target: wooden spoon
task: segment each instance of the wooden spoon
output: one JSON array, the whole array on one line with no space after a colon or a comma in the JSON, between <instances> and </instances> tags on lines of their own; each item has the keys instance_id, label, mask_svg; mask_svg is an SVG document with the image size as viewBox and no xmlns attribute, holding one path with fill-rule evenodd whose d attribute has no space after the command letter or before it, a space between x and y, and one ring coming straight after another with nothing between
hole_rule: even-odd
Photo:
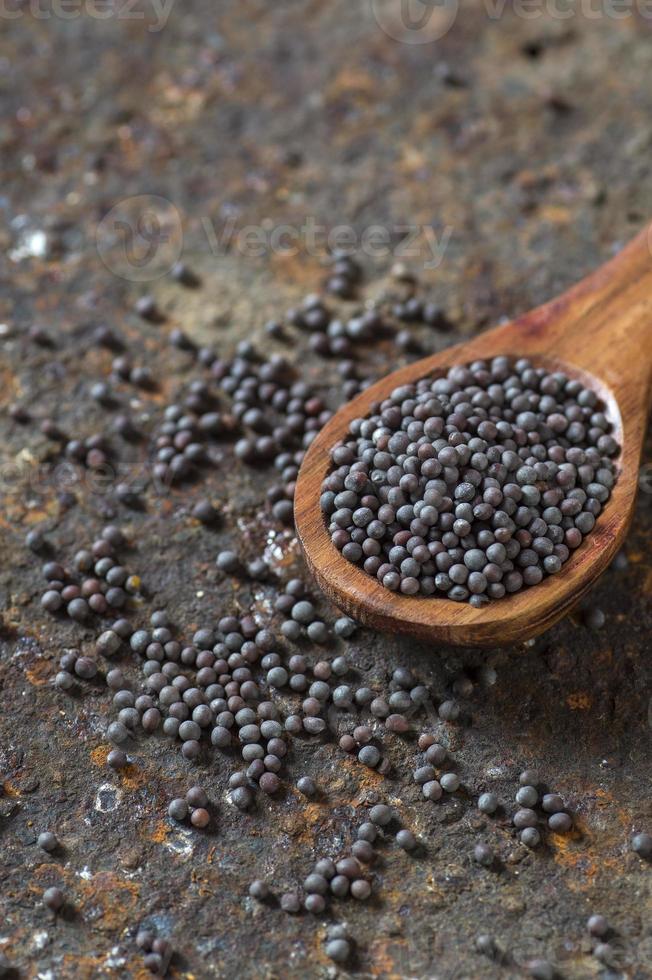
<instances>
[{"instance_id":1,"label":"wooden spoon","mask_svg":"<svg viewBox=\"0 0 652 980\"><path fill-rule=\"evenodd\" d=\"M633 513L643 441L652 388L652 224L613 259L559 297L506 324L391 373L345 404L318 434L308 450L298 476L295 498L295 524L309 567L329 600L355 619L380 630L398 632L448 644L476 646L504 645L519 642L543 632L572 609L611 561L623 542ZM542 583L479 608L438 597L410 597L388 591L378 581L344 558L331 542L320 507L321 484L331 467L329 451L346 436L351 420L369 414L372 403L383 400L395 387L444 372L451 366L497 355L525 356L537 366L564 371L594 389L604 403L622 452L617 458L618 478L611 496L592 531L555 576L546 577Z\"/></svg>"}]
</instances>

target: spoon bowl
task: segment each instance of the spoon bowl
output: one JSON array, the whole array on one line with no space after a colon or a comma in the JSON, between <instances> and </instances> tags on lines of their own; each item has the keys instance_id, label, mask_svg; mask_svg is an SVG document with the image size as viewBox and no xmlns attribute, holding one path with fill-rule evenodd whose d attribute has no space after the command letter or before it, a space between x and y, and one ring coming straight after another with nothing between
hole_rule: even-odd
<instances>
[{"instance_id":1,"label":"spoon bowl","mask_svg":"<svg viewBox=\"0 0 652 980\"><path fill-rule=\"evenodd\" d=\"M309 568L328 598L351 617L379 630L404 633L426 640L460 646L491 646L521 642L546 630L571 610L588 591L622 546L633 513L652 382L652 225L607 264L556 299L508 323L492 329L468 341L412 363L382 378L340 409L312 441L300 470L295 493L295 518L297 531ZM569 558L558 575L548 576L539 584L477 608L445 598L406 596L389 590L362 569L348 561L333 545L320 506L321 484L331 469L330 450L347 436L351 420L365 416L396 387L445 373L451 366L502 355L530 358L533 365L562 371L594 390L602 402L621 452L615 459L617 481L591 532Z\"/></svg>"}]
</instances>

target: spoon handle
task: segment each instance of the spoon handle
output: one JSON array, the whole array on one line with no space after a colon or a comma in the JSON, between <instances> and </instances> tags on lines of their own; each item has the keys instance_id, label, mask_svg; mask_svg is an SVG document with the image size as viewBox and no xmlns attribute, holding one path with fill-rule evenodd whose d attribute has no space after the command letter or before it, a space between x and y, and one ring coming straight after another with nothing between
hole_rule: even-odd
<instances>
[{"instance_id":1,"label":"spoon handle","mask_svg":"<svg viewBox=\"0 0 652 980\"><path fill-rule=\"evenodd\" d=\"M515 340L523 340L530 352L552 353L602 379L617 394L625 389L637 398L644 411L650 407L652 392L652 223L611 260L558 298L514 321L507 329L514 328Z\"/></svg>"}]
</instances>

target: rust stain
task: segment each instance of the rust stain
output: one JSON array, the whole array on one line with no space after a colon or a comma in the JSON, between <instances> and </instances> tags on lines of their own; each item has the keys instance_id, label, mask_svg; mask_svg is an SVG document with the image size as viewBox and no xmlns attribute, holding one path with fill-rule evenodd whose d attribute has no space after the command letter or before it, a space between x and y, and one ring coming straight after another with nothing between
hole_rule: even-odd
<instances>
[{"instance_id":1,"label":"rust stain","mask_svg":"<svg viewBox=\"0 0 652 980\"><path fill-rule=\"evenodd\" d=\"M0 389L3 393L2 398L2 404L9 404L16 396L18 390L17 381L15 376L9 367L0 368Z\"/></svg>"},{"instance_id":2,"label":"rust stain","mask_svg":"<svg viewBox=\"0 0 652 980\"><path fill-rule=\"evenodd\" d=\"M90 754L90 757L93 764L99 767L104 767L106 764L107 756L111 750L111 746L101 745L93 749Z\"/></svg>"},{"instance_id":3,"label":"rust stain","mask_svg":"<svg viewBox=\"0 0 652 980\"><path fill-rule=\"evenodd\" d=\"M159 821L150 837L151 840L155 843L163 843L169 835L170 829L164 821Z\"/></svg>"},{"instance_id":4,"label":"rust stain","mask_svg":"<svg viewBox=\"0 0 652 980\"><path fill-rule=\"evenodd\" d=\"M57 514L58 510L58 505L55 499L48 501L45 507L41 509L36 508L25 511L23 519L25 524L30 525L37 525Z\"/></svg>"},{"instance_id":5,"label":"rust stain","mask_svg":"<svg viewBox=\"0 0 652 980\"><path fill-rule=\"evenodd\" d=\"M336 99L341 96L355 94L359 96L373 97L377 90L377 84L369 74L357 69L346 68L337 74L327 91L327 99Z\"/></svg>"},{"instance_id":6,"label":"rust stain","mask_svg":"<svg viewBox=\"0 0 652 980\"><path fill-rule=\"evenodd\" d=\"M118 775L120 779L122 786L132 790L139 789L147 783L147 778L145 772L134 764L130 763L123 769L118 771Z\"/></svg>"},{"instance_id":7,"label":"rust stain","mask_svg":"<svg viewBox=\"0 0 652 980\"><path fill-rule=\"evenodd\" d=\"M556 863L561 867L569 869L576 869L580 866L585 877L594 878L600 866L593 860L589 858L585 848L579 849L574 845L584 837L576 822L572 830L566 834L559 834L551 833L548 841Z\"/></svg>"},{"instance_id":8,"label":"rust stain","mask_svg":"<svg viewBox=\"0 0 652 980\"><path fill-rule=\"evenodd\" d=\"M590 708L593 703L593 699L587 692L577 692L569 695L566 700L567 705L573 710L586 710Z\"/></svg>"},{"instance_id":9,"label":"rust stain","mask_svg":"<svg viewBox=\"0 0 652 980\"><path fill-rule=\"evenodd\" d=\"M44 659L39 659L33 666L26 668L25 675L32 685L38 687L47 684L50 678L51 672L51 667L50 662Z\"/></svg>"},{"instance_id":10,"label":"rust stain","mask_svg":"<svg viewBox=\"0 0 652 980\"><path fill-rule=\"evenodd\" d=\"M547 204L539 210L539 217L556 225L567 225L571 218L571 214L568 208L561 207L557 204Z\"/></svg>"},{"instance_id":11,"label":"rust stain","mask_svg":"<svg viewBox=\"0 0 652 980\"><path fill-rule=\"evenodd\" d=\"M610 647L606 647L597 651L594 655L594 661L598 662L602 665L606 666L610 665L613 661L613 651Z\"/></svg>"},{"instance_id":12,"label":"rust stain","mask_svg":"<svg viewBox=\"0 0 652 980\"><path fill-rule=\"evenodd\" d=\"M129 764L115 773L123 788L132 789L137 789L143 786L146 781L146 775L141 769L132 763ZM100 745L93 749L90 754L91 761L95 766L105 768L108 754L112 750L112 746Z\"/></svg>"},{"instance_id":13,"label":"rust stain","mask_svg":"<svg viewBox=\"0 0 652 980\"><path fill-rule=\"evenodd\" d=\"M405 146L403 149L403 154L399 170L406 175L417 172L427 166L427 156L413 146Z\"/></svg>"},{"instance_id":14,"label":"rust stain","mask_svg":"<svg viewBox=\"0 0 652 980\"><path fill-rule=\"evenodd\" d=\"M282 820L282 826L285 833L295 841L298 841L310 847L314 843L315 827L327 821L327 812L320 810L316 812L318 808L314 805L309 808L311 812L306 812L302 813L301 821L298 821L295 813L289 814Z\"/></svg>"},{"instance_id":15,"label":"rust stain","mask_svg":"<svg viewBox=\"0 0 652 980\"><path fill-rule=\"evenodd\" d=\"M109 871L96 874L89 881L81 880L77 886L83 897L82 906L93 903L93 928L111 931L124 929L124 923L137 914L140 886L137 882L122 880ZM102 912L97 914L98 907Z\"/></svg>"},{"instance_id":16,"label":"rust stain","mask_svg":"<svg viewBox=\"0 0 652 980\"><path fill-rule=\"evenodd\" d=\"M444 907L447 903L447 893L435 879L434 873L429 873L426 877L426 888L429 904L435 908Z\"/></svg>"},{"instance_id":17,"label":"rust stain","mask_svg":"<svg viewBox=\"0 0 652 980\"><path fill-rule=\"evenodd\" d=\"M378 788L384 784L384 776L376 771L363 766L353 757L346 755L340 759L339 764L342 768L346 769L356 777L357 781L362 789ZM334 786L336 787L344 781L339 779Z\"/></svg>"},{"instance_id":18,"label":"rust stain","mask_svg":"<svg viewBox=\"0 0 652 980\"><path fill-rule=\"evenodd\" d=\"M643 583L643 589L646 594L652 594L652 569L646 572L645 577Z\"/></svg>"},{"instance_id":19,"label":"rust stain","mask_svg":"<svg viewBox=\"0 0 652 980\"><path fill-rule=\"evenodd\" d=\"M372 943L369 948L369 956L371 963L371 975L375 977L381 977L385 980L404 980L406 975L402 963L398 969L395 963L395 957L392 952L392 945L395 953L397 945L397 939L381 938ZM401 956L401 960L405 957Z\"/></svg>"},{"instance_id":20,"label":"rust stain","mask_svg":"<svg viewBox=\"0 0 652 980\"><path fill-rule=\"evenodd\" d=\"M314 284L316 279L323 277L323 270L319 265L317 260L308 260L305 255L294 255L290 253L277 252L270 256L270 265L276 275L285 282L300 286Z\"/></svg>"},{"instance_id":21,"label":"rust stain","mask_svg":"<svg viewBox=\"0 0 652 980\"><path fill-rule=\"evenodd\" d=\"M296 814L292 813L283 818L283 827L286 833L294 839L313 847L316 827L332 824L334 808L343 807L356 809L367 804L367 792L372 789L376 790L383 785L384 777L374 770L367 769L351 757L345 756L340 761L340 765L354 774L358 787L352 794L350 783L347 777L341 776L329 784L328 801L308 802L301 800L302 810L300 824L297 820ZM295 792L296 799L301 799L299 794Z\"/></svg>"}]
</instances>

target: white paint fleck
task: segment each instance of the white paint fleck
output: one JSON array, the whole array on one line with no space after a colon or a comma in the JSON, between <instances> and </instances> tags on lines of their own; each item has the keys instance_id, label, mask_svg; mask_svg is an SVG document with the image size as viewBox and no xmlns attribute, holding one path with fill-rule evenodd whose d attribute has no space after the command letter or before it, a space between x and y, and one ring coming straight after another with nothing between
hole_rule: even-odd
<instances>
[{"instance_id":1,"label":"white paint fleck","mask_svg":"<svg viewBox=\"0 0 652 980\"><path fill-rule=\"evenodd\" d=\"M123 792L120 788L109 784L102 784L97 791L95 802L95 809L100 812L107 813L114 811L121 803Z\"/></svg>"},{"instance_id":2,"label":"white paint fleck","mask_svg":"<svg viewBox=\"0 0 652 980\"><path fill-rule=\"evenodd\" d=\"M126 958L122 954L121 948L115 945L110 951L104 962L105 966L110 969L116 969L124 966L126 962Z\"/></svg>"},{"instance_id":3,"label":"white paint fleck","mask_svg":"<svg viewBox=\"0 0 652 980\"><path fill-rule=\"evenodd\" d=\"M284 554L283 550L274 539L266 545L263 555L264 560L269 564L282 561Z\"/></svg>"},{"instance_id":4,"label":"white paint fleck","mask_svg":"<svg viewBox=\"0 0 652 980\"><path fill-rule=\"evenodd\" d=\"M505 767L499 766L492 766L485 770L485 774L489 779L496 780L500 779L508 775L508 771Z\"/></svg>"},{"instance_id":5,"label":"white paint fleck","mask_svg":"<svg viewBox=\"0 0 652 980\"><path fill-rule=\"evenodd\" d=\"M9 250L8 254L10 259L14 262L19 262L27 258L42 258L47 254L48 244L47 234L41 229L31 231L27 231L21 235L15 248Z\"/></svg>"},{"instance_id":6,"label":"white paint fleck","mask_svg":"<svg viewBox=\"0 0 652 980\"><path fill-rule=\"evenodd\" d=\"M171 837L166 839L165 846L174 853L184 857L190 857L194 851L192 840L192 834L188 831L179 828L177 838Z\"/></svg>"},{"instance_id":7,"label":"white paint fleck","mask_svg":"<svg viewBox=\"0 0 652 980\"><path fill-rule=\"evenodd\" d=\"M256 611L264 613L268 615L272 614L274 610L273 604L269 598L265 593L263 589L254 589L253 594L254 602Z\"/></svg>"}]
</instances>

